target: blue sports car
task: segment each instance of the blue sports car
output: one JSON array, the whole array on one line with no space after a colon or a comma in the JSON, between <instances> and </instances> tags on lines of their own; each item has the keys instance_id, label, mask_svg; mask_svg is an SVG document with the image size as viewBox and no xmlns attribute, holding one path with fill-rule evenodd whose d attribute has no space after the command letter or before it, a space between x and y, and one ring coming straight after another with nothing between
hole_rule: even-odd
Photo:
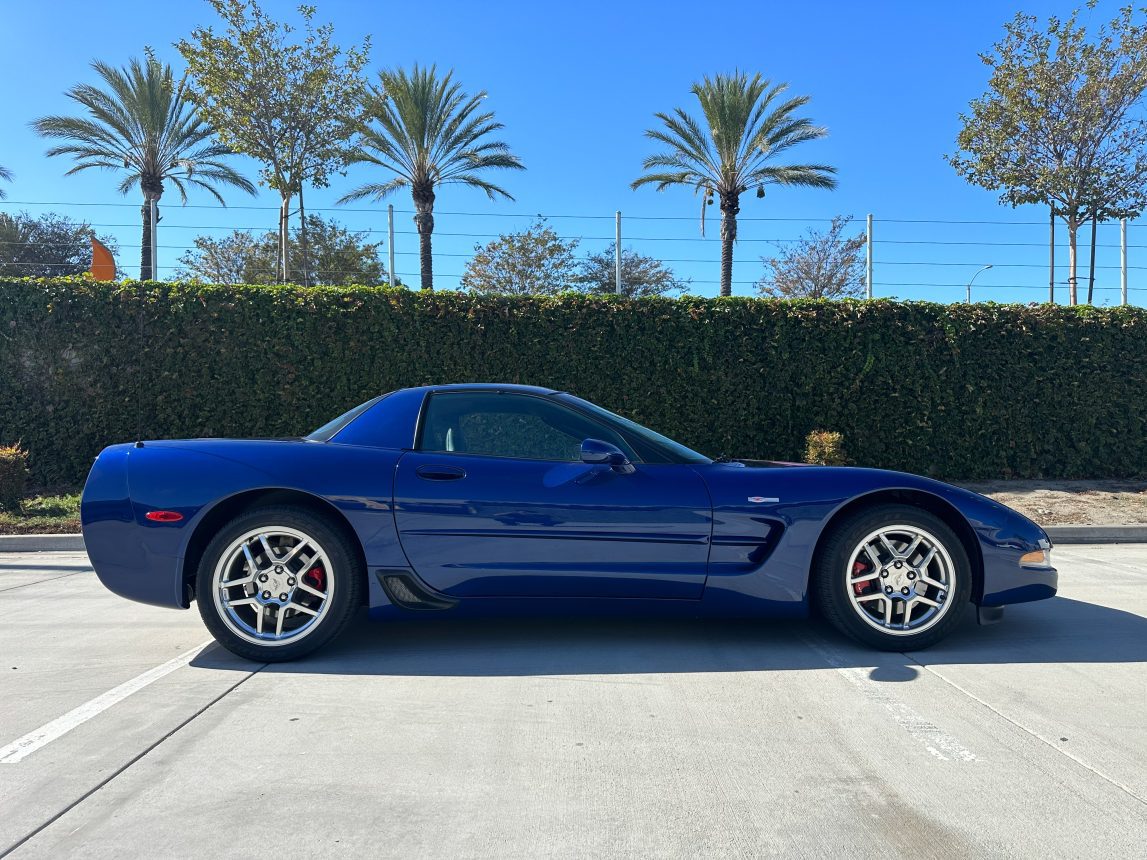
<instances>
[{"instance_id":1,"label":"blue sports car","mask_svg":"<svg viewBox=\"0 0 1147 860\"><path fill-rule=\"evenodd\" d=\"M1003 605L1052 597L1058 584L1046 532L1025 517L980 495L925 478L888 471L709 458L597 405L559 391L518 385L466 384L406 388L372 399L300 439L144 441L107 447L96 459L83 494L81 514L87 552L102 583L124 598L184 609L194 600L214 638L236 654L262 662L295 659L332 640L364 603L375 616L610 612L637 615L796 617L815 608L843 633L879 649L907 650L928 647L952 631L971 602L983 624L1000 619Z\"/></svg>"}]
</instances>

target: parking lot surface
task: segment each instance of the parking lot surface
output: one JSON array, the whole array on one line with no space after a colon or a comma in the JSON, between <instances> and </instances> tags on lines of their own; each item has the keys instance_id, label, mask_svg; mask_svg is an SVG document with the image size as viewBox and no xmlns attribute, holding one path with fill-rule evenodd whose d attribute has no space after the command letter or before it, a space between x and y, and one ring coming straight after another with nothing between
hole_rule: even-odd
<instances>
[{"instance_id":1,"label":"parking lot surface","mask_svg":"<svg viewBox=\"0 0 1147 860\"><path fill-rule=\"evenodd\" d=\"M362 619L335 645L300 663L267 666L239 660L212 643L196 614L135 605L104 591L81 554L0 554L0 857L246 856L541 857L551 856L748 857L779 854L950 857L1140 856L1147 841L1147 545L1059 547L1060 597L1008 609L1004 623L981 629L970 616L954 637L925 653L879 654L853 645L818 622L449 621L374 623Z\"/></svg>"}]
</instances>

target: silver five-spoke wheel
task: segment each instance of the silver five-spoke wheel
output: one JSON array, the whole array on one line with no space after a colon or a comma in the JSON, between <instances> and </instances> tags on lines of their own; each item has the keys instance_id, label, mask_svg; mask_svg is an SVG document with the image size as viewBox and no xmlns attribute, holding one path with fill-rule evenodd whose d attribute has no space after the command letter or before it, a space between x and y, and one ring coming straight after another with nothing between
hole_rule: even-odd
<instances>
[{"instance_id":1,"label":"silver five-spoke wheel","mask_svg":"<svg viewBox=\"0 0 1147 860\"><path fill-rule=\"evenodd\" d=\"M947 612L956 586L957 568L943 543L934 535L916 525L892 524L873 530L857 543L848 560L844 573L848 595L853 609L866 624L886 634L901 636L917 634L937 625Z\"/></svg>"},{"instance_id":2,"label":"silver five-spoke wheel","mask_svg":"<svg viewBox=\"0 0 1147 860\"><path fill-rule=\"evenodd\" d=\"M336 574L327 553L316 539L300 530L282 526L248 530L230 543L220 555L213 574L212 593L220 620L238 637L253 644L274 646L297 642L317 628L331 606L336 584Z\"/></svg>"}]
</instances>

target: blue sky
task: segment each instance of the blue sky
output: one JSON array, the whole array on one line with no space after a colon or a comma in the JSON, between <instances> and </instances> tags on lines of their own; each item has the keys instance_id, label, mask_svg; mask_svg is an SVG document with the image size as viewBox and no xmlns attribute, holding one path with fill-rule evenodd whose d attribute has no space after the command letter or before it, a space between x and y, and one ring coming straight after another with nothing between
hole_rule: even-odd
<instances>
[{"instance_id":1,"label":"blue sky","mask_svg":"<svg viewBox=\"0 0 1147 860\"><path fill-rule=\"evenodd\" d=\"M715 220L703 241L697 228L698 201L687 191L629 190L651 145L643 136L654 111L694 107L689 85L703 75L740 68L790 83L793 92L811 95L810 117L829 128L829 138L805 146L799 157L837 166L838 190L769 189L766 199L744 198L733 293L750 295L774 240L790 239L838 214L875 215L876 295L962 301L966 280L984 263L995 267L976 278L975 296L1009 302L1047 299L1046 209L999 207L994 193L970 187L944 161L959 127L958 113L986 86L987 70L976 56L1000 37L1003 23L1021 8L1039 15L1068 13L1077 3L968 0L957 5L926 2L724 2L720 16L697 2L457 2L413 3L313 0L344 45L372 34L372 68L434 62L454 69L468 90L486 89L511 145L529 169L500 177L517 200L492 203L476 191L450 188L438 197L435 239L437 287L453 289L475 244L547 213L561 236L581 237L583 251L597 250L612 238L614 210L623 211L624 244L667 260L679 274L693 279L692 293L715 295L719 255ZM38 115L71 110L62 92L75 83L94 80L88 64L94 57L121 64L150 44L162 58L182 67L172 43L215 16L200 0L24 3L5 0L6 28L0 32L0 163L15 172L4 210L59 211L91 222L119 239L121 264L131 271L138 253L138 198L118 196L114 176L93 172L64 178L67 162L42 156L47 145L26 124ZM185 209L169 194L161 227L161 274L167 273L197 233L275 226L277 196L264 190L257 199L229 192L230 209L219 210L201 193ZM335 199L369 176L365 168L354 168L326 189L307 190L307 204L357 229L385 231L385 205L335 209ZM1101 227L1097 303L1118 303L1118 226ZM417 250L408 197L396 196L398 271L408 283L417 282ZM1147 300L1147 231L1137 224L1129 230L1132 302ZM1066 236L1059 230L1058 296L1066 297ZM281 18L293 19L295 3L264 0L264 7ZM1117 4L1107 0L1092 14L1096 23L1113 15ZM235 160L254 178L256 164Z\"/></svg>"}]
</instances>

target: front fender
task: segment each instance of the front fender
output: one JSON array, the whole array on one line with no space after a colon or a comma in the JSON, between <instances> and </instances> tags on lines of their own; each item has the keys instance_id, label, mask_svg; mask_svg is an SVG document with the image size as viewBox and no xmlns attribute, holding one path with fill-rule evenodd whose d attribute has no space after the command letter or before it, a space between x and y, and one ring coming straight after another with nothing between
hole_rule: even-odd
<instances>
[{"instance_id":1,"label":"front fender","mask_svg":"<svg viewBox=\"0 0 1147 860\"><path fill-rule=\"evenodd\" d=\"M989 605L1054 595L1054 571L1051 571L1051 592L1047 594L1048 576L1019 567L1019 556L1039 548L1048 538L1041 528L1020 514L978 494L920 476L874 469L766 464L755 466L726 463L695 467L705 479L714 504L714 535L704 601L716 611L733 610L742 600L764 602L763 610L775 615L807 614L809 580L812 562L820 540L836 518L868 500L876 502L882 494L894 499L896 493L925 494L955 511L974 535L983 570L983 585L973 595L976 602ZM766 549L755 557L747 550L754 535Z\"/></svg>"}]
</instances>

